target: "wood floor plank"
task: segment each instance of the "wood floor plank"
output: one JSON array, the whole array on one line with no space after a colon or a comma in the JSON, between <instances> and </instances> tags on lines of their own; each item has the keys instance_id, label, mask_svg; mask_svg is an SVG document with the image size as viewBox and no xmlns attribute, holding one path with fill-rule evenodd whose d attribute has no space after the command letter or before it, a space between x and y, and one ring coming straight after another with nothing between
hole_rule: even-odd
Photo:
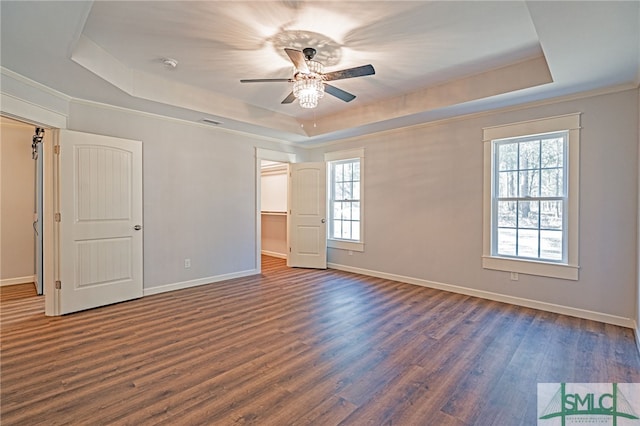
<instances>
[{"instance_id":1,"label":"wood floor plank","mask_svg":"<svg viewBox=\"0 0 640 426\"><path fill-rule=\"evenodd\" d=\"M286 268L284 260L264 256L261 274L157 295L56 318L44 317L44 300L27 287L3 290L0 300L0 424L5 425L43 424L188 425L194 424L225 425L247 424L264 425L526 425L535 423L537 382L640 382L640 363L632 330L619 327L341 271Z\"/></svg>"},{"instance_id":2,"label":"wood floor plank","mask_svg":"<svg viewBox=\"0 0 640 426\"><path fill-rule=\"evenodd\" d=\"M36 288L34 283L25 283L23 284L18 284L6 286L0 286L0 301L5 302L23 299L32 297L36 295Z\"/></svg>"}]
</instances>

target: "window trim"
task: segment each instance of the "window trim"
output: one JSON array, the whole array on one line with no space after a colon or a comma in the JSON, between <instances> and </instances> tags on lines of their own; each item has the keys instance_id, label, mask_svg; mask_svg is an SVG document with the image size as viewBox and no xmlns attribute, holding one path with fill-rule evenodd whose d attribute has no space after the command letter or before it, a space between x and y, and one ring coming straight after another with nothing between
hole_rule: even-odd
<instances>
[{"instance_id":1,"label":"window trim","mask_svg":"<svg viewBox=\"0 0 640 426\"><path fill-rule=\"evenodd\" d=\"M361 252L364 252L364 156L364 148L353 149L341 151L337 151L325 153L324 158L327 168L327 195L328 193L327 212L328 222L331 222L331 200L329 199L331 192L331 183L330 162L354 159L359 159L360 163L360 240L356 241L331 238L329 232L327 232L327 247L337 249Z\"/></svg>"},{"instance_id":2,"label":"window trim","mask_svg":"<svg viewBox=\"0 0 640 426\"><path fill-rule=\"evenodd\" d=\"M484 169L483 184L483 245L482 264L483 268L488 269L571 280L578 280L579 266L578 262L579 198L579 161L580 113L573 113L554 117L483 128ZM566 263L496 256L492 255L492 238L493 234L492 213L492 207L493 189L492 180L494 173L493 141L555 132L568 131L567 149L568 201L566 239L567 259Z\"/></svg>"}]
</instances>

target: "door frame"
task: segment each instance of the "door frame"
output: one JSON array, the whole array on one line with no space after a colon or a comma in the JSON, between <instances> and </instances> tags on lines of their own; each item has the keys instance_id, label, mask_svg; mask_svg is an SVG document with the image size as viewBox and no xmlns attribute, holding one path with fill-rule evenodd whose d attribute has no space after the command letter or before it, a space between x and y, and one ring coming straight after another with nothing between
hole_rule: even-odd
<instances>
[{"instance_id":1,"label":"door frame","mask_svg":"<svg viewBox=\"0 0 640 426\"><path fill-rule=\"evenodd\" d=\"M45 138L47 138L47 130L45 130L44 136L40 143L35 146L36 157L35 192L35 215L36 219L34 226L36 236L35 247L35 271L36 291L38 295L44 295L43 252L44 239L43 232L44 228L43 223L43 210L44 178L43 174L44 168L44 160L43 149Z\"/></svg>"},{"instance_id":2,"label":"door frame","mask_svg":"<svg viewBox=\"0 0 640 426\"><path fill-rule=\"evenodd\" d=\"M256 209L255 213L256 217L256 228L255 240L256 244L255 263L255 268L257 273L261 273L261 255L262 247L261 243L262 239L261 212L261 160L275 161L288 164L297 162L297 157L295 153L291 153L260 148L256 146L255 151L256 189L255 194L256 195L255 202Z\"/></svg>"},{"instance_id":3,"label":"door frame","mask_svg":"<svg viewBox=\"0 0 640 426\"><path fill-rule=\"evenodd\" d=\"M57 306L55 287L55 278L58 271L57 260L58 255L55 231L54 215L56 204L54 189L55 172L54 147L57 143L58 129L67 129L67 116L39 106L12 96L2 93L0 97L0 114L35 126L43 127L51 134L51 138L45 138L42 143L43 169L42 177L43 181L43 208L42 212L43 240L42 254L43 258L43 282L45 297L45 315L53 315Z\"/></svg>"}]
</instances>

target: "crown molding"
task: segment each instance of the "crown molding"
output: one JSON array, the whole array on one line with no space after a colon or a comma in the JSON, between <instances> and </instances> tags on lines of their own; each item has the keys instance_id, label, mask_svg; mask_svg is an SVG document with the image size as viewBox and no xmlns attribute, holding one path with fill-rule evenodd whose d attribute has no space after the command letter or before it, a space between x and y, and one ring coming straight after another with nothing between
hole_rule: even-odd
<instances>
[{"instance_id":1,"label":"crown molding","mask_svg":"<svg viewBox=\"0 0 640 426\"><path fill-rule=\"evenodd\" d=\"M349 142L360 141L373 135L380 135L389 134L400 130L425 128L453 123L459 121L472 119L499 114L556 104L587 98L617 93L632 90L640 90L640 86L634 82L611 86L565 95L534 101L482 111L462 114L444 118L431 120L426 122L414 124L378 131L356 136L314 144L302 145L299 148L314 150L312 149L324 148Z\"/></svg>"},{"instance_id":2,"label":"crown molding","mask_svg":"<svg viewBox=\"0 0 640 426\"><path fill-rule=\"evenodd\" d=\"M18 73L8 69L0 66L0 74L4 75L40 91L44 92L57 98L64 101L68 102L72 100L72 97L49 87L43 84L36 81L30 79Z\"/></svg>"}]
</instances>

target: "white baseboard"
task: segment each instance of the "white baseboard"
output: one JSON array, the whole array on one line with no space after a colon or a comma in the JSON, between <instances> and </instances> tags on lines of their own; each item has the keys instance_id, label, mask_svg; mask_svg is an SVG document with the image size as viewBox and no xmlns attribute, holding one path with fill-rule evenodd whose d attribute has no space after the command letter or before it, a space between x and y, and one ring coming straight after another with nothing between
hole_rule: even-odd
<instances>
[{"instance_id":1,"label":"white baseboard","mask_svg":"<svg viewBox=\"0 0 640 426\"><path fill-rule=\"evenodd\" d=\"M35 275L29 275L31 276L18 277L14 278L2 279L0 281L0 286L6 286L20 284L31 283L35 283L36 277Z\"/></svg>"},{"instance_id":2,"label":"white baseboard","mask_svg":"<svg viewBox=\"0 0 640 426\"><path fill-rule=\"evenodd\" d=\"M512 296L464 287L393 274L332 263L328 263L329 268L335 269L411 284L457 293L480 298L556 313L631 328L636 330L636 343L638 343L638 332L633 319L592 311L560 305Z\"/></svg>"},{"instance_id":3,"label":"white baseboard","mask_svg":"<svg viewBox=\"0 0 640 426\"><path fill-rule=\"evenodd\" d=\"M143 296L147 296L187 288L209 284L222 281L254 275L259 273L257 269L249 270L215 276L202 278L194 280L187 281L169 284L153 287L143 289Z\"/></svg>"},{"instance_id":4,"label":"white baseboard","mask_svg":"<svg viewBox=\"0 0 640 426\"><path fill-rule=\"evenodd\" d=\"M260 254L269 256L283 259L287 259L287 255L283 253L279 253L265 250L262 250Z\"/></svg>"}]
</instances>

